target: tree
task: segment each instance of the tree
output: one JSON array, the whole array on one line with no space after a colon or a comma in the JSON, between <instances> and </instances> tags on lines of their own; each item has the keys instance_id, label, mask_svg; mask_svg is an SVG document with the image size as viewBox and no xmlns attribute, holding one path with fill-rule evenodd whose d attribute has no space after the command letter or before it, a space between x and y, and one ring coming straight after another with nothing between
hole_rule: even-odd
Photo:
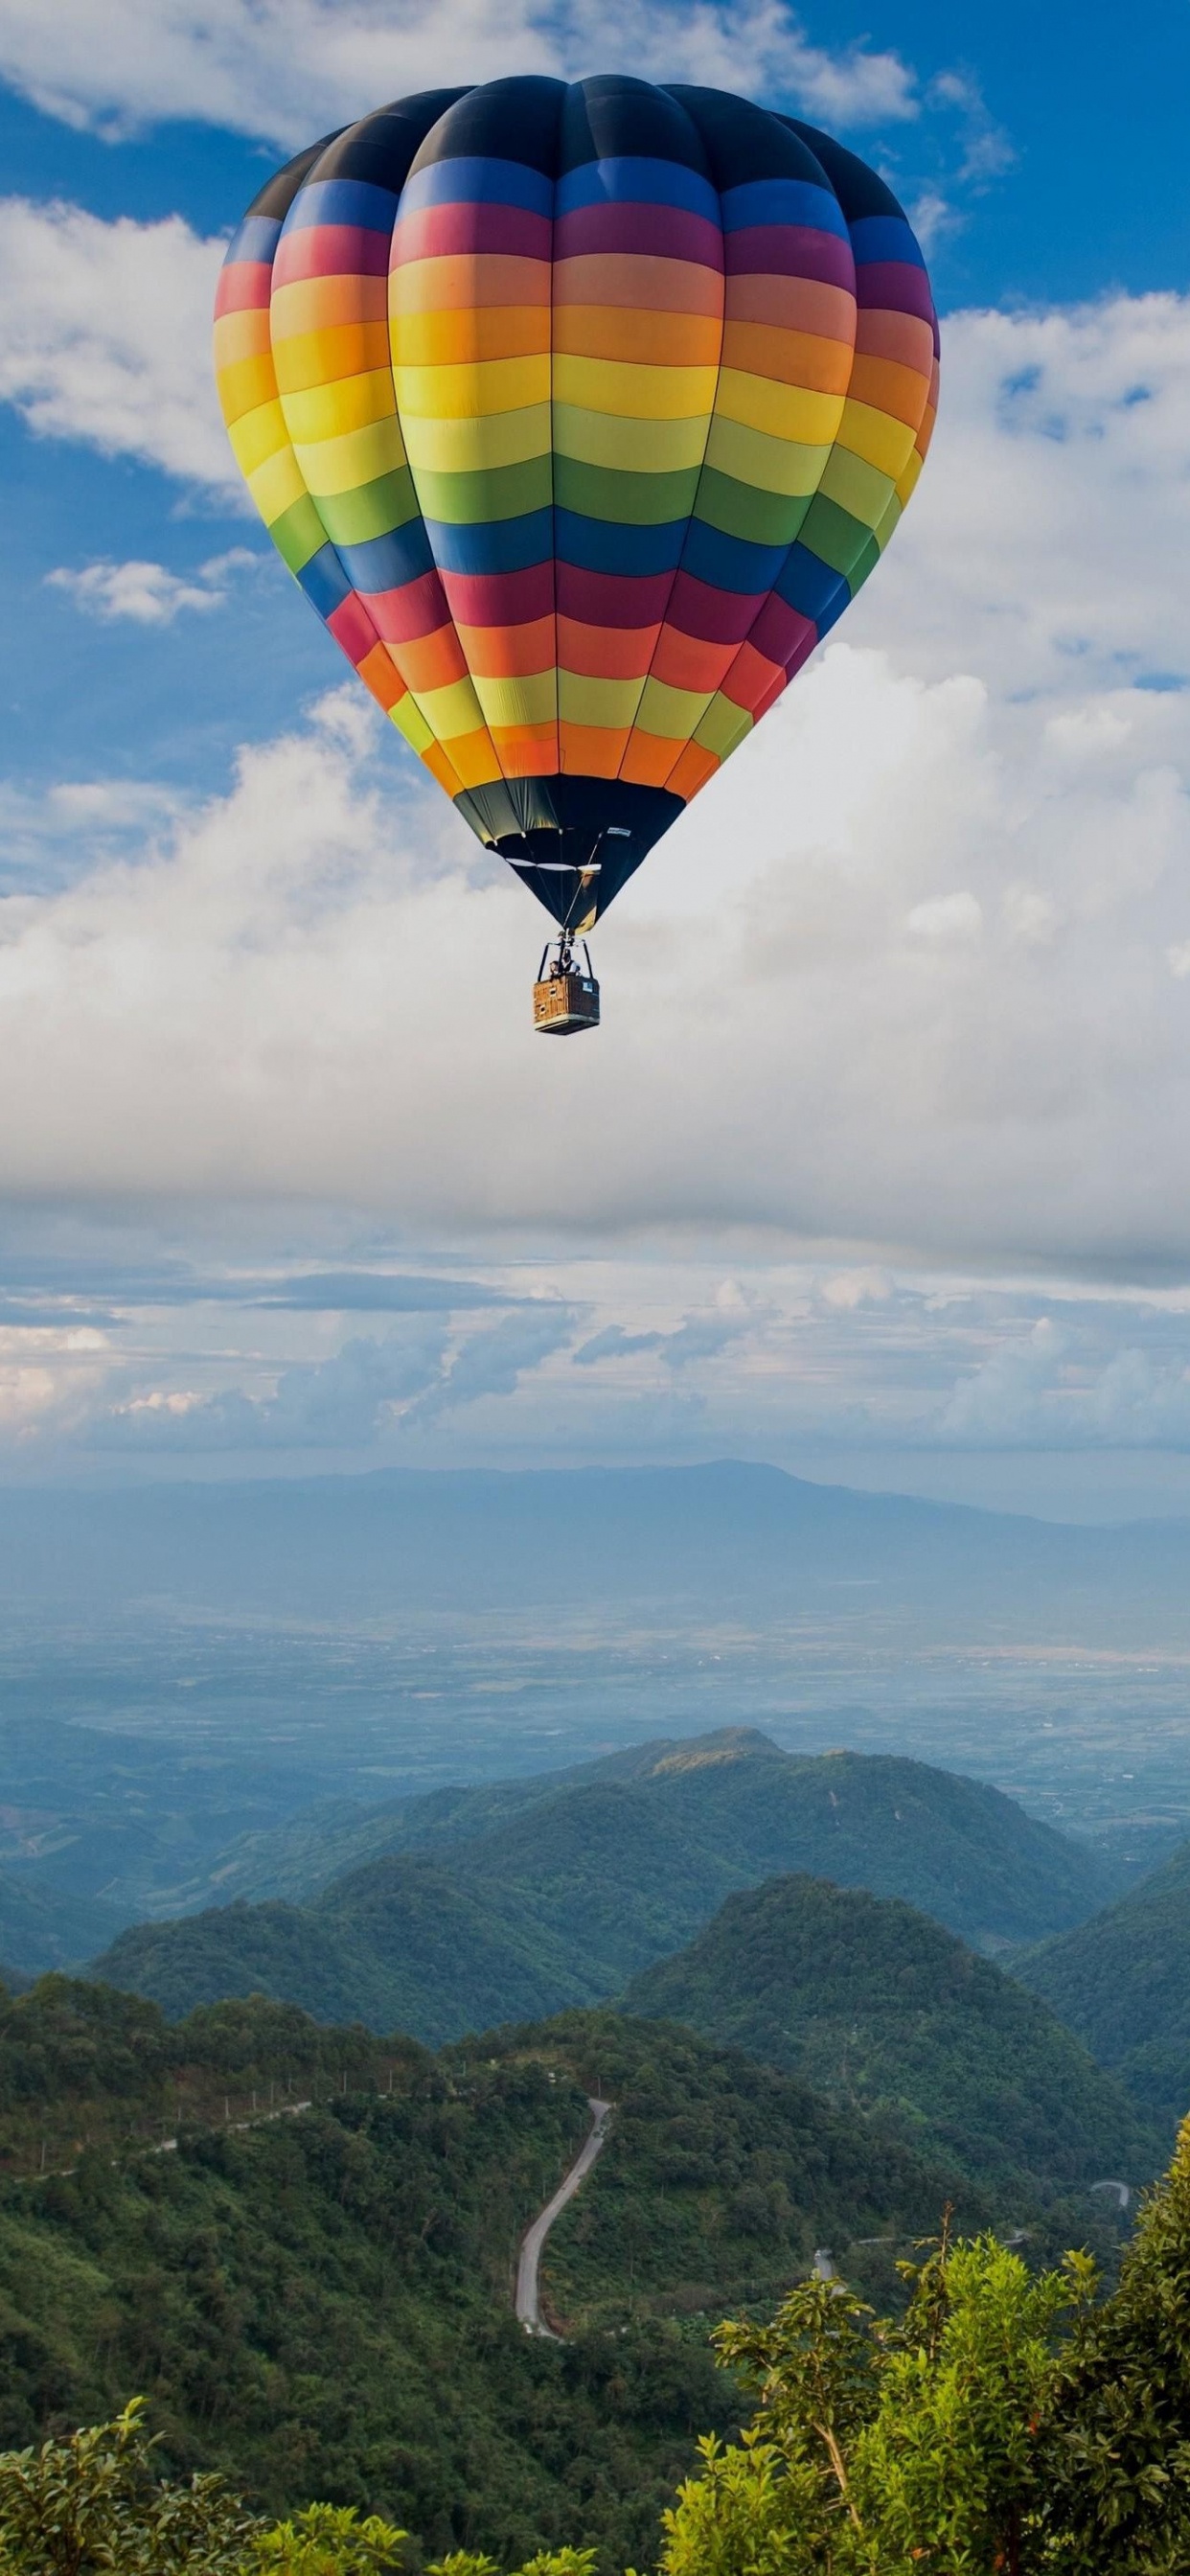
<instances>
[{"instance_id":1,"label":"tree","mask_svg":"<svg viewBox=\"0 0 1190 2576\"><path fill-rule=\"evenodd\" d=\"M134 2399L114 2421L17 2453L0 2456L0 2576L92 2576L92 2571L113 2571L113 2576L242 2576L257 2523L218 2476L198 2476L183 2486L154 2481L151 2443L142 2427L143 2399Z\"/></svg>"}]
</instances>

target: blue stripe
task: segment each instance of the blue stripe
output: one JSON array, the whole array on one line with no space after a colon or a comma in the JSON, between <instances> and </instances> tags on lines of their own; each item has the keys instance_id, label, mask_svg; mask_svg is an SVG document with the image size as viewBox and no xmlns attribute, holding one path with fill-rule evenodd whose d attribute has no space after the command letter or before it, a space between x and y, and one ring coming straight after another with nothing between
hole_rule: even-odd
<instances>
[{"instance_id":1,"label":"blue stripe","mask_svg":"<svg viewBox=\"0 0 1190 2576\"><path fill-rule=\"evenodd\" d=\"M515 518L487 523L446 523L426 521L426 529L434 559L443 572L464 574L492 574L522 570L549 560L553 554L553 511L547 508Z\"/></svg>"},{"instance_id":2,"label":"blue stripe","mask_svg":"<svg viewBox=\"0 0 1190 2576\"><path fill-rule=\"evenodd\" d=\"M344 571L334 548L328 541L316 553L296 576L304 592L323 619L327 620L349 595L352 585Z\"/></svg>"},{"instance_id":3,"label":"blue stripe","mask_svg":"<svg viewBox=\"0 0 1190 2576\"><path fill-rule=\"evenodd\" d=\"M368 182L344 178L306 183L299 191L285 221L285 233L323 225L356 226L390 235L399 203L396 193Z\"/></svg>"},{"instance_id":4,"label":"blue stripe","mask_svg":"<svg viewBox=\"0 0 1190 2576\"><path fill-rule=\"evenodd\" d=\"M258 216L247 216L233 236L225 255L224 265L239 263L263 263L271 266L282 227L280 220Z\"/></svg>"},{"instance_id":5,"label":"blue stripe","mask_svg":"<svg viewBox=\"0 0 1190 2576\"><path fill-rule=\"evenodd\" d=\"M553 214L554 187L550 178L520 162L484 155L462 155L437 162L411 174L401 194L401 215L444 204L467 203L513 205L547 217Z\"/></svg>"},{"instance_id":6,"label":"blue stripe","mask_svg":"<svg viewBox=\"0 0 1190 2576\"><path fill-rule=\"evenodd\" d=\"M364 595L388 592L433 569L433 558L424 522L417 515L395 530L356 545L338 545L337 553L351 586Z\"/></svg>"},{"instance_id":7,"label":"blue stripe","mask_svg":"<svg viewBox=\"0 0 1190 2576\"><path fill-rule=\"evenodd\" d=\"M690 519L682 570L720 590L747 596L766 595L775 584L786 557L786 545L767 547L729 535L696 518Z\"/></svg>"},{"instance_id":8,"label":"blue stripe","mask_svg":"<svg viewBox=\"0 0 1190 2576\"><path fill-rule=\"evenodd\" d=\"M896 262L911 264L924 271L926 262L908 224L902 217L874 216L857 219L850 228L856 264Z\"/></svg>"},{"instance_id":9,"label":"blue stripe","mask_svg":"<svg viewBox=\"0 0 1190 2576\"><path fill-rule=\"evenodd\" d=\"M653 203L680 208L718 224L721 216L717 190L695 170L669 159L624 155L588 163L561 176L557 185L557 211L559 215L594 205L609 203Z\"/></svg>"},{"instance_id":10,"label":"blue stripe","mask_svg":"<svg viewBox=\"0 0 1190 2576\"><path fill-rule=\"evenodd\" d=\"M627 577L654 575L676 571L689 524L685 518L669 523L640 525L597 520L555 507L555 553L558 561L582 569Z\"/></svg>"},{"instance_id":11,"label":"blue stripe","mask_svg":"<svg viewBox=\"0 0 1190 2576\"><path fill-rule=\"evenodd\" d=\"M807 181L787 178L771 178L742 184L725 191L722 200L722 221L725 234L758 226L789 225L827 231L847 241L848 226L833 192Z\"/></svg>"},{"instance_id":12,"label":"blue stripe","mask_svg":"<svg viewBox=\"0 0 1190 2576\"><path fill-rule=\"evenodd\" d=\"M775 585L777 596L816 625L820 638L836 621L851 601L851 589L846 579L799 541L791 547L785 567Z\"/></svg>"}]
</instances>

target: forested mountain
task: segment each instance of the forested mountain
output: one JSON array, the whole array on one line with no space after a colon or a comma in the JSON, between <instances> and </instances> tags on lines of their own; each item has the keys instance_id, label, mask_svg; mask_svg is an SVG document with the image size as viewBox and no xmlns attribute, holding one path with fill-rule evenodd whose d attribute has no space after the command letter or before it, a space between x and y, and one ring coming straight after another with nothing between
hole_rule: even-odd
<instances>
[{"instance_id":1,"label":"forested mountain","mask_svg":"<svg viewBox=\"0 0 1190 2576\"><path fill-rule=\"evenodd\" d=\"M127 1917L98 1898L41 1885L15 1871L0 1869L0 1963L27 1976L80 1962L110 1941Z\"/></svg>"},{"instance_id":2,"label":"forested mountain","mask_svg":"<svg viewBox=\"0 0 1190 2576\"><path fill-rule=\"evenodd\" d=\"M1146 2182L1162 2163L1166 2143L1144 2123L1122 2089L1039 2001L996 1966L908 1905L794 1875L731 1898L687 1950L641 1974L626 1992L625 2009L674 2021L796 2072L840 2102L897 2111L923 2152L954 2157L968 2173L1042 2189L1110 2178Z\"/></svg>"},{"instance_id":3,"label":"forested mountain","mask_svg":"<svg viewBox=\"0 0 1190 2576\"><path fill-rule=\"evenodd\" d=\"M1004 1944L1079 1918L1110 1883L1100 1862L987 1786L900 1758L849 1754L790 1757L753 1730L731 1730L610 1759L559 1783L541 1778L405 1801L356 1829L341 1827L326 1846L274 1833L266 1872L308 1888L328 1858L387 1839L395 1847L314 1891L305 1903L242 1904L125 1931L97 1963L98 1972L179 2014L222 1995L259 1991L296 2002L323 2018L361 2018L377 2029L398 2024L435 2045L475 2027L609 1997L640 1969L689 1940L729 1892L791 1867L905 1897L979 1943Z\"/></svg>"},{"instance_id":4,"label":"forested mountain","mask_svg":"<svg viewBox=\"0 0 1190 2576\"><path fill-rule=\"evenodd\" d=\"M259 2003L225 2006L170 2028L151 2005L98 1986L48 1979L0 2015L0 2446L111 2411L135 2387L148 2393L169 2466L222 2466L261 2503L278 2509L314 2494L377 2508L418 2532L428 2555L469 2544L512 2564L547 2542L596 2541L609 2570L652 2557L660 2504L694 2461L694 2433L732 2421L733 2390L710 2370L706 2330L724 2308L788 2288L824 2240L844 2256L856 2237L894 2240L851 2253L858 2278L880 2283L899 2243L932 2227L952 2180L875 2123L838 2113L801 2083L681 2033L603 2013L505 2031L435 2059L409 2042L316 2027L298 2013ZM528 2340L512 2318L512 2265L520 2231L551 2191L588 2125L586 2095L598 2082L616 2103L610 2142L551 2245L544 2290L568 2329L564 2345ZM978 2225L995 2204L969 2189L962 2217Z\"/></svg>"},{"instance_id":5,"label":"forested mountain","mask_svg":"<svg viewBox=\"0 0 1190 2576\"><path fill-rule=\"evenodd\" d=\"M756 1729L735 1728L618 1753L580 1768L395 1801L350 1821L296 1820L232 1849L205 1885L211 1897L283 1898L305 1904L334 1878L390 1852L433 1853L449 1866L465 1842L467 1883L522 1888L527 1898L577 1869L585 1923L592 1885L617 1880L616 1911L639 1895L633 1873L641 1873L668 1910L661 1950L683 1938L729 1890L783 1870L801 1869L911 1900L975 1942L1032 1941L1082 1919L1114 1896L1118 1883L1098 1853L1030 1817L1011 1799L987 1785L905 1758L842 1752L816 1756L788 1755ZM697 1891L713 1876L701 1909Z\"/></svg>"},{"instance_id":6,"label":"forested mountain","mask_svg":"<svg viewBox=\"0 0 1190 2576\"><path fill-rule=\"evenodd\" d=\"M1013 1971L1054 2009L1104 2066L1115 2070L1143 2110L1171 2122L1181 2118L1190 2104L1190 1846L1187 1842L1160 1868L1115 1904L1086 1923L1014 1960Z\"/></svg>"}]
</instances>

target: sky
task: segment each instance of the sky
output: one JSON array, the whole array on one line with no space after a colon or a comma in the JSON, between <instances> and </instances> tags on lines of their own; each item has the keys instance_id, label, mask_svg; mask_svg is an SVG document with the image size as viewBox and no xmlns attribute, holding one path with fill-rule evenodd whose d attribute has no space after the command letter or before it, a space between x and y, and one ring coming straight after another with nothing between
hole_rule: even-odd
<instances>
[{"instance_id":1,"label":"sky","mask_svg":"<svg viewBox=\"0 0 1190 2576\"><path fill-rule=\"evenodd\" d=\"M385 1466L766 1459L806 1475L1079 1519L1190 1511L1190 199L1184 165L1190 0L1151 0L1127 25L1103 4L734 0L536 7L521 0L105 0L101 45L92 0L0 0L0 563L0 1480L272 1475ZM605 1025L579 1046L539 1046L528 1013L543 921L383 724L281 566L241 494L210 383L209 311L223 243L270 169L305 141L389 97L453 79L620 68L737 88L823 122L884 171L920 229L943 321L943 406L928 469L890 552L841 627L634 879L596 942Z\"/></svg>"}]
</instances>

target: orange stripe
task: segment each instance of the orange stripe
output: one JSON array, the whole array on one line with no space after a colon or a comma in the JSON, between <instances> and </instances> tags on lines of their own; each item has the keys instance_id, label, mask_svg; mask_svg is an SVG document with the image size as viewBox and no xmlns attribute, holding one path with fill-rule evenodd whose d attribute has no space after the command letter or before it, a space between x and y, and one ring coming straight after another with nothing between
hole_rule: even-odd
<instances>
[{"instance_id":1,"label":"orange stripe","mask_svg":"<svg viewBox=\"0 0 1190 2576\"><path fill-rule=\"evenodd\" d=\"M551 615L516 626L472 628L460 625L457 630L462 650L472 673L485 678L509 678L535 675L555 667L555 622Z\"/></svg>"},{"instance_id":2,"label":"orange stripe","mask_svg":"<svg viewBox=\"0 0 1190 2576\"><path fill-rule=\"evenodd\" d=\"M589 727L565 720L559 723L559 765L563 772L612 779L618 775L621 759L629 738L626 730Z\"/></svg>"},{"instance_id":3,"label":"orange stripe","mask_svg":"<svg viewBox=\"0 0 1190 2576\"><path fill-rule=\"evenodd\" d=\"M430 743L420 756L424 764L447 795L453 798L460 792L461 782L447 755L437 743Z\"/></svg>"},{"instance_id":4,"label":"orange stripe","mask_svg":"<svg viewBox=\"0 0 1190 2576\"><path fill-rule=\"evenodd\" d=\"M853 345L856 326L856 305L850 291L818 281L763 274L748 274L727 278L725 308L728 319L805 332L812 337L831 338Z\"/></svg>"},{"instance_id":5,"label":"orange stripe","mask_svg":"<svg viewBox=\"0 0 1190 2576\"><path fill-rule=\"evenodd\" d=\"M762 654L749 642L745 641L739 648L729 674L722 683L722 695L738 706L751 712L772 687L774 680L783 678L783 667Z\"/></svg>"},{"instance_id":6,"label":"orange stripe","mask_svg":"<svg viewBox=\"0 0 1190 2576\"><path fill-rule=\"evenodd\" d=\"M921 419L929 393L929 381L925 376L886 359L856 354L849 390L853 398L916 429Z\"/></svg>"},{"instance_id":7,"label":"orange stripe","mask_svg":"<svg viewBox=\"0 0 1190 2576\"><path fill-rule=\"evenodd\" d=\"M721 327L718 316L572 304L558 309L553 316L553 347L558 352L632 363L682 366L717 365L720 355Z\"/></svg>"},{"instance_id":8,"label":"orange stripe","mask_svg":"<svg viewBox=\"0 0 1190 2576\"><path fill-rule=\"evenodd\" d=\"M846 394L853 366L851 348L839 339L816 337L807 333L731 318L725 320L722 363L725 367L810 390L830 394Z\"/></svg>"},{"instance_id":9,"label":"orange stripe","mask_svg":"<svg viewBox=\"0 0 1190 2576\"><path fill-rule=\"evenodd\" d=\"M891 310L867 308L857 312L855 342L857 354L887 359L927 376L934 364L933 335L930 325L919 317Z\"/></svg>"},{"instance_id":10,"label":"orange stripe","mask_svg":"<svg viewBox=\"0 0 1190 2576\"><path fill-rule=\"evenodd\" d=\"M576 675L618 679L644 678L660 631L659 624L640 629L595 626L559 615L557 619L557 651L559 668Z\"/></svg>"},{"instance_id":11,"label":"orange stripe","mask_svg":"<svg viewBox=\"0 0 1190 2576\"><path fill-rule=\"evenodd\" d=\"M379 704L387 712L407 694L406 684L396 670L387 647L379 641L356 667L359 676Z\"/></svg>"},{"instance_id":12,"label":"orange stripe","mask_svg":"<svg viewBox=\"0 0 1190 2576\"><path fill-rule=\"evenodd\" d=\"M387 279L349 273L329 275L301 280L274 290L271 303L271 327L274 346L288 338L357 321L383 320L388 312Z\"/></svg>"},{"instance_id":13,"label":"orange stripe","mask_svg":"<svg viewBox=\"0 0 1190 2576\"><path fill-rule=\"evenodd\" d=\"M394 270L389 281L388 306L393 313L436 312L454 308L466 311L486 306L513 307L550 305L552 272L550 262L512 254L458 254L409 263Z\"/></svg>"},{"instance_id":14,"label":"orange stripe","mask_svg":"<svg viewBox=\"0 0 1190 2576\"><path fill-rule=\"evenodd\" d=\"M628 742L620 772L621 777L628 782L652 786L664 786L682 747L669 738L656 737L634 728Z\"/></svg>"},{"instance_id":15,"label":"orange stripe","mask_svg":"<svg viewBox=\"0 0 1190 2576\"><path fill-rule=\"evenodd\" d=\"M666 312L685 312L716 316L723 311L724 281L721 273L694 262L628 253L597 253L559 260L553 268L553 303L555 312L570 306L620 306Z\"/></svg>"},{"instance_id":16,"label":"orange stripe","mask_svg":"<svg viewBox=\"0 0 1190 2576\"><path fill-rule=\"evenodd\" d=\"M491 738L486 726L469 733L452 738L449 756L458 775L460 787L468 788L493 783L502 775Z\"/></svg>"},{"instance_id":17,"label":"orange stripe","mask_svg":"<svg viewBox=\"0 0 1190 2576\"><path fill-rule=\"evenodd\" d=\"M387 319L346 323L294 335L273 344L278 390L283 393L296 392L341 381L351 376L385 369L390 358Z\"/></svg>"},{"instance_id":18,"label":"orange stripe","mask_svg":"<svg viewBox=\"0 0 1190 2576\"><path fill-rule=\"evenodd\" d=\"M406 685L418 695L468 677L467 665L454 627L448 621L424 637L402 641L395 649Z\"/></svg>"},{"instance_id":19,"label":"orange stripe","mask_svg":"<svg viewBox=\"0 0 1190 2576\"><path fill-rule=\"evenodd\" d=\"M239 361L265 353L270 349L270 318L267 306L232 311L221 316L215 321L213 339L216 372Z\"/></svg>"},{"instance_id":20,"label":"orange stripe","mask_svg":"<svg viewBox=\"0 0 1190 2576\"><path fill-rule=\"evenodd\" d=\"M711 694L717 689L723 676L731 667L738 648L735 643L719 644L685 634L667 624L661 632L653 664L654 675L662 683L680 689Z\"/></svg>"},{"instance_id":21,"label":"orange stripe","mask_svg":"<svg viewBox=\"0 0 1190 2576\"><path fill-rule=\"evenodd\" d=\"M464 363L548 352L550 347L550 314L541 303L517 307L488 305L466 310L457 307L392 315L398 362L403 365Z\"/></svg>"},{"instance_id":22,"label":"orange stripe","mask_svg":"<svg viewBox=\"0 0 1190 2576\"><path fill-rule=\"evenodd\" d=\"M505 777L545 776L557 774L558 764L557 729L550 727L492 728L492 737Z\"/></svg>"},{"instance_id":23,"label":"orange stripe","mask_svg":"<svg viewBox=\"0 0 1190 2576\"><path fill-rule=\"evenodd\" d=\"M721 764L717 757L704 747L693 742L686 746L665 783L672 792L689 801L715 773Z\"/></svg>"}]
</instances>

